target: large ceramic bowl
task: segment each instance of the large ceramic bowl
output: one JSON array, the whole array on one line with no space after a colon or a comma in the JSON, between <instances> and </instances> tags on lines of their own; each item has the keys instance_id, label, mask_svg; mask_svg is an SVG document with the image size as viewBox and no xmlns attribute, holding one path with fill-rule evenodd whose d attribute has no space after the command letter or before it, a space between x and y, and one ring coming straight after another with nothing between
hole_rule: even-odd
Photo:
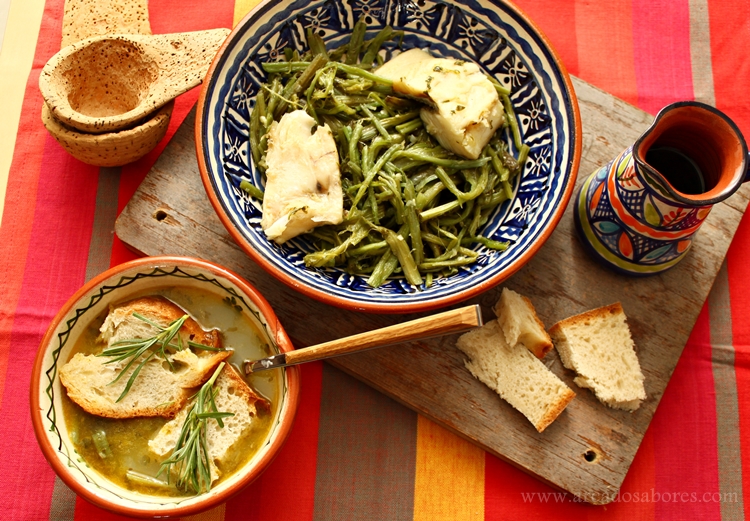
<instances>
[{"instance_id":1,"label":"large ceramic bowl","mask_svg":"<svg viewBox=\"0 0 750 521\"><path fill-rule=\"evenodd\" d=\"M207 302L224 302L232 314L242 313L253 324L259 344L266 343L272 352L285 352L294 348L265 299L237 275L215 264L195 259L175 257L153 257L122 264L94 278L72 296L55 317L41 343L33 368L30 402L34 430L42 452L56 473L76 494L101 507L122 515L142 517L174 517L190 515L219 505L251 482L267 467L286 439L295 416L299 393L299 370L295 367L281 370L274 385L277 401L271 408L270 427L257 452L233 474L206 493L188 497L158 497L128 490L125 485L118 485L86 463L78 453L64 410L64 390L59 377L59 369L70 357L72 348L96 318L106 311L111 303L118 303L141 295L164 291L177 302L186 307L181 301L212 296ZM188 308L194 315L203 311Z\"/></svg>"},{"instance_id":2,"label":"large ceramic bowl","mask_svg":"<svg viewBox=\"0 0 750 521\"><path fill-rule=\"evenodd\" d=\"M581 128L577 102L567 73L544 36L525 15L515 7L500 0L437 1L349 0L304 1L261 2L232 32L212 64L203 87L197 108L196 141L202 178L211 203L234 239L254 261L286 284L311 297L333 305L372 312L408 312L428 310L459 302L499 284L528 262L553 231L570 199L580 159ZM365 17L370 37L387 24L405 33L401 49L428 48L433 54L473 61L510 90L523 139L531 149L522 174L515 179L512 198L501 205L481 231L484 236L511 244L502 254L477 245L479 259L456 274L436 280L429 288L415 288L402 277L394 276L378 288L369 288L364 278L336 269L312 269L305 266L302 258L311 246L301 237L280 246L268 240L260 227L261 205L238 186L244 179L262 188L264 181L252 162L247 130L255 96L265 79L260 63L277 59L286 47L305 50L305 29L311 27L332 47L348 40L355 20ZM399 51L392 44L386 48L385 58ZM510 133L505 136L513 151Z\"/></svg>"}]
</instances>

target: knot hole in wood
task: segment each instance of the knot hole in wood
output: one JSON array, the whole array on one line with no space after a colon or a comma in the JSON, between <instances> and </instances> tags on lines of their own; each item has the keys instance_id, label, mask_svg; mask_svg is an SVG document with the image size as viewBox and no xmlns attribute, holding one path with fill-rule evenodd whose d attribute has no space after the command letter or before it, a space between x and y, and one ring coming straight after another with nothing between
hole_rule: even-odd
<instances>
[{"instance_id":1,"label":"knot hole in wood","mask_svg":"<svg viewBox=\"0 0 750 521\"><path fill-rule=\"evenodd\" d=\"M589 463L598 463L601 455L598 450L593 448L589 448L588 450L583 453L583 459Z\"/></svg>"}]
</instances>

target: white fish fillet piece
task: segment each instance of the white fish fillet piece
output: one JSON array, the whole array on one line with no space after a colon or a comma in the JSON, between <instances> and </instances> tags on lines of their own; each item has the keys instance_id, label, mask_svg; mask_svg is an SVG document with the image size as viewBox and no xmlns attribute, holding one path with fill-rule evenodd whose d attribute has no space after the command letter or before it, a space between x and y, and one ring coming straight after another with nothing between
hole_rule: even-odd
<instances>
[{"instance_id":1,"label":"white fish fillet piece","mask_svg":"<svg viewBox=\"0 0 750 521\"><path fill-rule=\"evenodd\" d=\"M263 214L261 225L268 238L280 244L317 226L328 224L339 224L343 219L343 198L337 148L330 129L327 125L320 126L313 132L316 123L304 110L297 110L283 116L280 121L272 124L269 131L265 193L263 201Z\"/></svg>"},{"instance_id":2,"label":"white fish fillet piece","mask_svg":"<svg viewBox=\"0 0 750 521\"><path fill-rule=\"evenodd\" d=\"M427 102L431 106L421 109L420 115L428 132L445 148L460 156L472 159L477 159L496 130L504 124L504 111L496 89L475 63L454 59L436 58L421 49L411 49L390 60L377 70L376 74L392 80L395 91Z\"/></svg>"}]
</instances>

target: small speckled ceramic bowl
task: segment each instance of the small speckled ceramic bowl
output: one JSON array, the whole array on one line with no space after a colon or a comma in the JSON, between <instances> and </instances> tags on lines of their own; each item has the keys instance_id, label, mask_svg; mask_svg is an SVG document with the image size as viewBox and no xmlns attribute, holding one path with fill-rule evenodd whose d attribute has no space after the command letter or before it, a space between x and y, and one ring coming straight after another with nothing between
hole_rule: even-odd
<instances>
[{"instance_id":1,"label":"small speckled ceramic bowl","mask_svg":"<svg viewBox=\"0 0 750 521\"><path fill-rule=\"evenodd\" d=\"M236 471L206 493L190 497L158 497L132 491L114 483L88 465L76 451L63 412L62 397L65 391L60 382L59 369L69 358L74 345L91 323L107 309L110 303L116 303L164 288L191 293L210 293L246 316L257 332L260 341L269 344L271 352L284 352L292 350L293 346L266 300L243 279L222 267L202 260L178 257L152 257L129 262L111 269L94 278L77 291L56 315L42 341L33 368L30 392L31 415L35 433L42 452L56 473L74 492L92 503L118 514L139 517L174 517L191 515L214 507L224 502L260 475L277 453L288 435L297 409L299 392L299 369L295 367L279 370L277 402L271 409L270 430L254 455Z\"/></svg>"},{"instance_id":2,"label":"small speckled ceramic bowl","mask_svg":"<svg viewBox=\"0 0 750 521\"><path fill-rule=\"evenodd\" d=\"M159 109L145 121L130 128L98 134L93 134L80 131L67 126L55 118L51 111L45 104L42 108L42 120L46 129L63 147L69 154L85 163L102 167L110 167L121 166L136 161L154 149L167 132L174 105L172 100Z\"/></svg>"},{"instance_id":3,"label":"small speckled ceramic bowl","mask_svg":"<svg viewBox=\"0 0 750 521\"><path fill-rule=\"evenodd\" d=\"M456 304L500 284L527 263L549 237L559 221L572 194L580 160L582 132L577 101L568 74L544 36L518 8L501 0L489 0L396 2L362 0L268 1L261 2L231 33L210 68L199 99L196 124L196 145L203 182L213 207L235 241L258 264L282 282L308 296L329 304L358 311L401 313L424 311ZM428 48L433 55L472 61L510 90L520 132L530 151L522 174L513 180L513 197L500 205L478 233L488 238L511 244L503 253L476 244L477 260L449 276L436 278L429 287L410 285L403 274L393 276L377 289L367 285L366 276L348 273L339 268L310 268L304 264L304 256L314 248L302 235L280 245L268 240L261 227L262 203L240 188L240 183L248 182L262 189L265 180L252 161L248 130L255 97L266 77L261 64L284 56L284 48L307 51L305 33L310 28L332 48L349 41L354 23L361 18L367 22L367 40L387 25L404 34L400 50L392 40L381 51L385 60L401 50ZM509 131L503 136L512 151L516 151Z\"/></svg>"}]
</instances>

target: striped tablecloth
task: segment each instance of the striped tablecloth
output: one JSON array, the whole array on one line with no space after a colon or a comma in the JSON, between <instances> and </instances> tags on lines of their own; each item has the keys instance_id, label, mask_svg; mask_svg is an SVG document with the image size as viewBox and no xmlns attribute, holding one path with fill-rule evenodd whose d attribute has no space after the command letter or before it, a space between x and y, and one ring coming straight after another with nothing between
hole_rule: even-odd
<instances>
[{"instance_id":1,"label":"striped tablecloth","mask_svg":"<svg viewBox=\"0 0 750 521\"><path fill-rule=\"evenodd\" d=\"M332 520L383 519L447 520L482 519L744 519L746 497L750 501L750 279L750 221L742 223L616 502L600 507L581 504L500 461L326 364L314 363L303 367L302 403L291 437L270 469L240 495L219 508L190 519ZM75 496L51 471L36 444L29 415L28 392L32 363L40 338L58 308L88 277L134 257L113 234L113 223L168 141L138 162L119 168L99 169L73 160L47 133L40 122L41 98L37 86L41 66L59 49L64 0L3 0L0 5L7 17L0 56L0 213L0 502L2 519L33 520L116 519ZM698 99L716 106L731 116L750 137L750 0L519 0L519 4L547 34L571 73L651 113L676 100ZM250 8L254 0L150 0L150 19L154 34L233 26ZM196 89L178 98L169 132L170 137L198 98Z\"/></svg>"}]
</instances>

